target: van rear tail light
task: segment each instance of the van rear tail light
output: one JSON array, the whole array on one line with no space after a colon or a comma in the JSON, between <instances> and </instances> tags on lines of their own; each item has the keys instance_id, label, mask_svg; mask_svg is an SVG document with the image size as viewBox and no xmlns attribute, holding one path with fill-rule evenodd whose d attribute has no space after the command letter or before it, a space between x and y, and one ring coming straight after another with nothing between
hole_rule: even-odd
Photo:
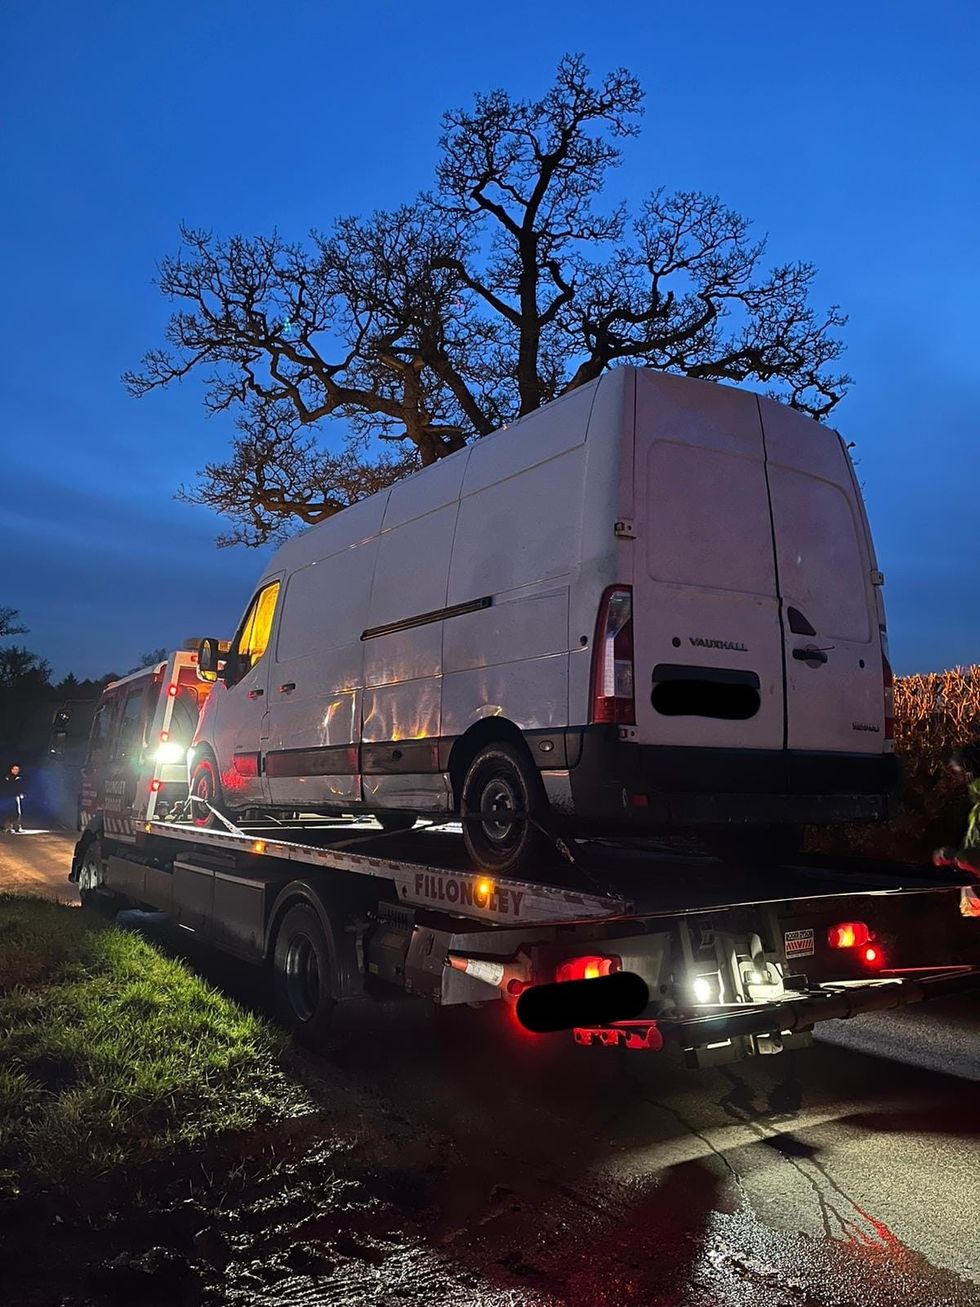
<instances>
[{"instance_id":1,"label":"van rear tail light","mask_svg":"<svg viewBox=\"0 0 980 1307\"><path fill-rule=\"evenodd\" d=\"M833 949L844 949L859 948L869 944L872 937L869 928L866 923L858 921L836 923L828 928L827 936L829 947Z\"/></svg>"},{"instance_id":2,"label":"van rear tail light","mask_svg":"<svg viewBox=\"0 0 980 1307\"><path fill-rule=\"evenodd\" d=\"M608 722L630 724L635 722L633 627L632 622L632 589L624 586L615 586L605 590L599 609L593 658L592 687L592 721L596 723Z\"/></svg>"},{"instance_id":3,"label":"van rear tail light","mask_svg":"<svg viewBox=\"0 0 980 1307\"><path fill-rule=\"evenodd\" d=\"M621 969L620 957L604 955L584 955L584 956L567 959L557 967L555 974L555 983L592 979L608 976Z\"/></svg>"}]
</instances>

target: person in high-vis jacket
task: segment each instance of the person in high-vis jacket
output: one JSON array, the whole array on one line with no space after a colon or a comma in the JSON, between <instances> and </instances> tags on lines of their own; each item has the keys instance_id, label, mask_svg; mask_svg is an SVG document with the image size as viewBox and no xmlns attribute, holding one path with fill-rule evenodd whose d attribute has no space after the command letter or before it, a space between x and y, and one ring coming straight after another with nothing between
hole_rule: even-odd
<instances>
[{"instance_id":1,"label":"person in high-vis jacket","mask_svg":"<svg viewBox=\"0 0 980 1307\"><path fill-rule=\"evenodd\" d=\"M964 838L958 850L948 847L937 849L933 855L933 863L937 866L954 866L980 878L980 738L976 738L972 742L953 752L947 760L947 770L954 779L966 785L970 798L971 806Z\"/></svg>"}]
</instances>

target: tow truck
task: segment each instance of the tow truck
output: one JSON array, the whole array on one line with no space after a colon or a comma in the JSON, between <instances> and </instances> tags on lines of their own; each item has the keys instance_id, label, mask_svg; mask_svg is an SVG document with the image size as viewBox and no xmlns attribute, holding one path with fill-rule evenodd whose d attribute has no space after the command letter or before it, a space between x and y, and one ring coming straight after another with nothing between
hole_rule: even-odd
<instances>
[{"instance_id":1,"label":"tow truck","mask_svg":"<svg viewBox=\"0 0 980 1307\"><path fill-rule=\"evenodd\" d=\"M131 906L164 914L178 930L268 970L281 1019L301 1041L319 1047L378 998L399 994L444 1007L497 1001L527 1008L529 996L569 985L561 1026L582 1046L658 1051L675 1044L695 1068L806 1046L817 1023L980 988L980 883L957 870L801 858L785 866L737 865L661 842L556 841L556 859L536 880L495 878L466 862L458 826L443 822L385 834L372 820L272 819L258 811L237 826L190 795L161 816L145 786L124 827L99 813L90 819L76 847L71 873L85 903L113 912ZM640 977L645 986L643 1008L596 1018L591 996L620 975Z\"/></svg>"}]
</instances>

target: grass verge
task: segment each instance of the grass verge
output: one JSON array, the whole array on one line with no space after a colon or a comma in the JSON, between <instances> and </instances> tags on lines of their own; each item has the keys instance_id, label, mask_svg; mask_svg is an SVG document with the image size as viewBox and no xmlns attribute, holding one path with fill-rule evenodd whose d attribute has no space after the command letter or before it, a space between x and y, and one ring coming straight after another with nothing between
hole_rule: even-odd
<instances>
[{"instance_id":1,"label":"grass verge","mask_svg":"<svg viewBox=\"0 0 980 1307\"><path fill-rule=\"evenodd\" d=\"M139 937L107 925L79 910L23 896L0 895L0 1196L8 1201L31 1196L79 1196L89 1185L190 1148L194 1152L226 1134L274 1124L305 1110L302 1091L282 1070L283 1037L260 1018L249 1013Z\"/></svg>"}]
</instances>

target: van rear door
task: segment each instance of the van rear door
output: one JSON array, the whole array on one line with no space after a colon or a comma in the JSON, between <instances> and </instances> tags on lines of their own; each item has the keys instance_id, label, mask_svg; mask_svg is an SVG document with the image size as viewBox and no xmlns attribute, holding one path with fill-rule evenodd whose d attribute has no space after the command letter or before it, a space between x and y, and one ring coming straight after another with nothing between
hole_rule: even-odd
<instances>
[{"instance_id":1,"label":"van rear door","mask_svg":"<svg viewBox=\"0 0 980 1307\"><path fill-rule=\"evenodd\" d=\"M730 388L639 369L636 375L633 495L635 541L628 547L633 559L634 663L637 739L641 744L733 750L782 751L784 716L781 634L762 433L756 396ZM729 766L721 754L714 770L723 788L779 788L782 757L760 754L757 781L748 755ZM691 785L708 782L695 755ZM677 761L676 754L666 765L665 781Z\"/></svg>"},{"instance_id":2,"label":"van rear door","mask_svg":"<svg viewBox=\"0 0 980 1307\"><path fill-rule=\"evenodd\" d=\"M765 434L786 653L787 748L793 752L879 754L886 752L881 641L871 552L865 516L848 456L838 434L776 401L760 400ZM810 784L795 784L793 788L835 789L834 775L813 773Z\"/></svg>"}]
</instances>

